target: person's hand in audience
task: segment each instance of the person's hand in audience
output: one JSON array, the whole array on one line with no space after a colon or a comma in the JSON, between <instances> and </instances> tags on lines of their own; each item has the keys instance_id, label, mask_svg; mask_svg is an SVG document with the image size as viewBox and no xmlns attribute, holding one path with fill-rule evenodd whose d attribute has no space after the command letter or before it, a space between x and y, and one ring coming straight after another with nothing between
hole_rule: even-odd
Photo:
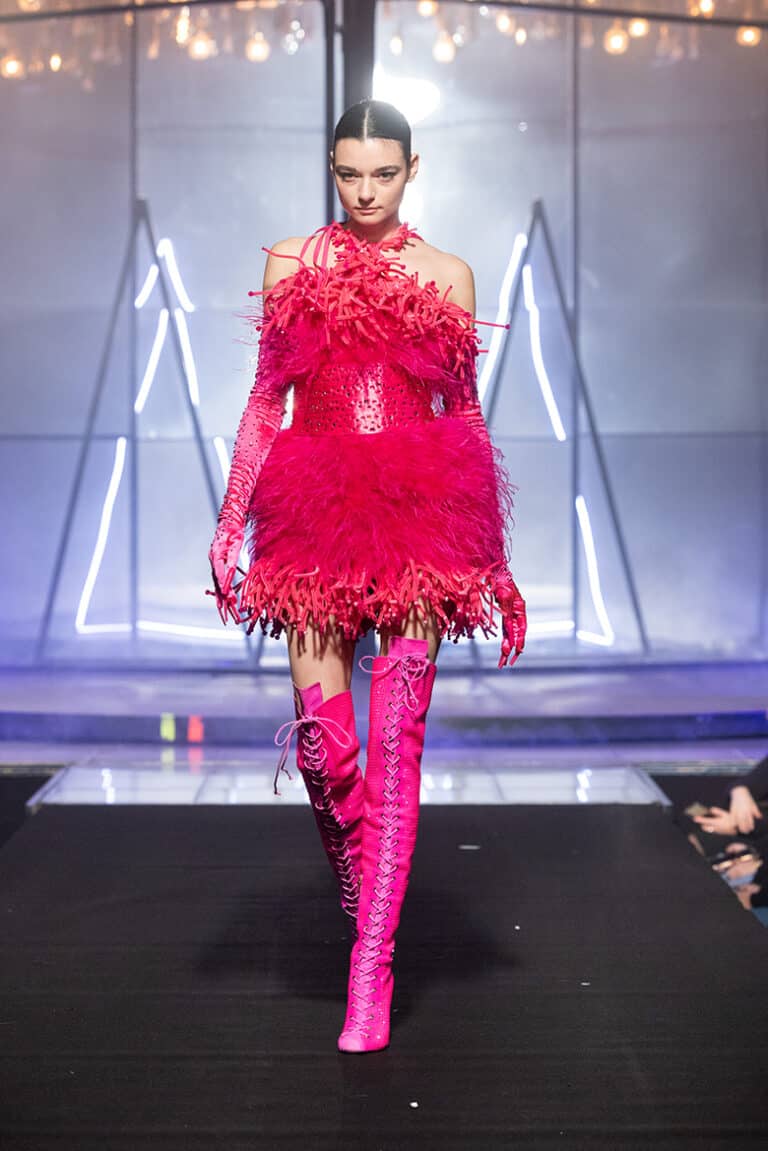
<instances>
[{"instance_id":1,"label":"person's hand in audience","mask_svg":"<svg viewBox=\"0 0 768 1151\"><path fill-rule=\"evenodd\" d=\"M701 826L702 830L720 835L728 836L735 835L737 831L737 827L735 819L731 812L712 805L704 814L693 816L694 821Z\"/></svg>"},{"instance_id":2,"label":"person's hand in audience","mask_svg":"<svg viewBox=\"0 0 768 1151\"><path fill-rule=\"evenodd\" d=\"M755 827L755 820L762 820L762 814L748 787L740 785L731 789L730 814L738 832L745 834L753 831Z\"/></svg>"}]
</instances>

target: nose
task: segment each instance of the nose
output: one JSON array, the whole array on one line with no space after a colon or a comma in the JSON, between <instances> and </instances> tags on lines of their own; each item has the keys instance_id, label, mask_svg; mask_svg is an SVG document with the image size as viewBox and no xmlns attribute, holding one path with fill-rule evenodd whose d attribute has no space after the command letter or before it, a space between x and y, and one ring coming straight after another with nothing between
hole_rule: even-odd
<instances>
[{"instance_id":1,"label":"nose","mask_svg":"<svg viewBox=\"0 0 768 1151\"><path fill-rule=\"evenodd\" d=\"M358 193L358 198L361 204L369 204L374 198L374 192L371 186L370 180L367 178L362 181Z\"/></svg>"}]
</instances>

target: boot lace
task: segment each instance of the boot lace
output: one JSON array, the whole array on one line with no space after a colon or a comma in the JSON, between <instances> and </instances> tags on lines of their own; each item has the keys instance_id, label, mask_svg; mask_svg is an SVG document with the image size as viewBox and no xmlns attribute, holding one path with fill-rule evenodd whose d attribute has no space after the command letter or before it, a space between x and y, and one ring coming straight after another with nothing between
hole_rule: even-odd
<instances>
[{"instance_id":1,"label":"boot lace","mask_svg":"<svg viewBox=\"0 0 768 1151\"><path fill-rule=\"evenodd\" d=\"M368 920L359 935L355 968L351 976L350 999L345 1030L356 1031L367 1036L376 1024L376 983L381 966L390 964L394 954L394 943L387 955L381 953L389 921L389 913L398 866L400 795L400 754L404 709L415 710L419 703L413 684L425 676L429 665L428 658L407 652L401 656L387 657L388 665L380 674L387 674L397 667L401 673L394 678L382 727L382 744L384 763L384 776L381 819L381 835ZM358 663L363 671L378 674L364 662L376 657L364 656Z\"/></svg>"}]
</instances>

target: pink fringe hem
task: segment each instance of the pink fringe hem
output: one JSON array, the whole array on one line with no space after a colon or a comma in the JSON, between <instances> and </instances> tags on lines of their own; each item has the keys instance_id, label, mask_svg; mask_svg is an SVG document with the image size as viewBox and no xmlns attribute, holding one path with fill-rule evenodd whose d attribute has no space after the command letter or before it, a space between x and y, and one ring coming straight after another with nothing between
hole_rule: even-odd
<instances>
[{"instance_id":1,"label":"pink fringe hem","mask_svg":"<svg viewBox=\"0 0 768 1151\"><path fill-rule=\"evenodd\" d=\"M297 573L293 565L274 570L263 560L253 564L238 588L242 620L247 621L249 635L258 624L264 633L276 639L287 627L295 627L301 636L311 627L323 633L338 631L347 639L357 639L372 629L399 629L413 609L420 620L434 615L441 637L455 642L479 628L487 637L496 635L496 607L492 590L495 578L503 565L498 563L482 571L474 571L463 576L445 574L421 565L410 564L396 581L383 582L368 578L357 584L330 582L315 573Z\"/></svg>"}]
</instances>

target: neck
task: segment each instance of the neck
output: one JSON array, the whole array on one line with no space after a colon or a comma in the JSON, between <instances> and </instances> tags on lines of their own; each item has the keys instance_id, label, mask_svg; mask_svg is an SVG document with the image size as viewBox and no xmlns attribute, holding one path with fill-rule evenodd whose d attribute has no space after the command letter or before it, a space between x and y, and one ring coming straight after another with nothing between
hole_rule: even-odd
<instances>
[{"instance_id":1,"label":"neck","mask_svg":"<svg viewBox=\"0 0 768 1151\"><path fill-rule=\"evenodd\" d=\"M369 243L380 244L395 234L401 223L397 214L387 219L367 226L356 220L348 218L343 226L356 237Z\"/></svg>"}]
</instances>

